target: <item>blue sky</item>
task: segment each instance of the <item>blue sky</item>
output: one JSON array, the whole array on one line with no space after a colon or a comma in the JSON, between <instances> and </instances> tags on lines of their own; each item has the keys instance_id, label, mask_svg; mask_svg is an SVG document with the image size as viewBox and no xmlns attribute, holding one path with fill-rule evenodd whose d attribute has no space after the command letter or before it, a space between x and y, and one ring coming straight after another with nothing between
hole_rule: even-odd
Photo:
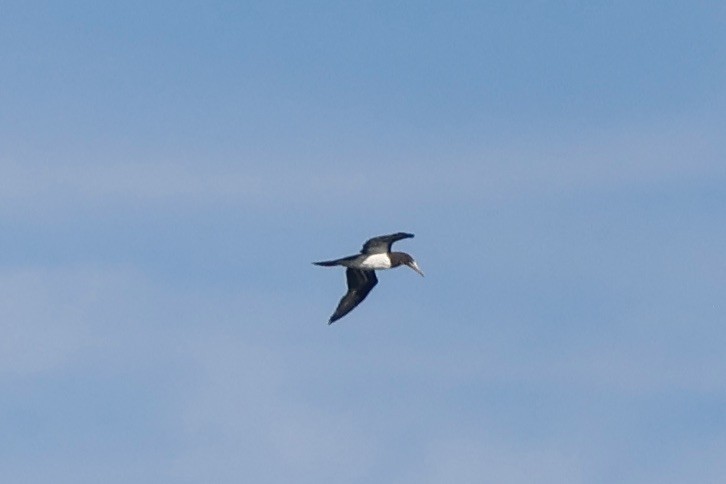
<instances>
[{"instance_id":1,"label":"blue sky","mask_svg":"<svg viewBox=\"0 0 726 484\"><path fill-rule=\"evenodd\" d=\"M617 483L721 482L726 474L726 289L726 116L726 9L722 2L568 1L513 2L1 2L0 17L0 466L7 482L142 483L170 482ZM344 271L310 266L311 261L353 254L368 237L403 230L417 234L397 247L413 254L427 275L424 280L407 269L385 272L366 303L331 327L325 323L344 291Z\"/></svg>"}]
</instances>

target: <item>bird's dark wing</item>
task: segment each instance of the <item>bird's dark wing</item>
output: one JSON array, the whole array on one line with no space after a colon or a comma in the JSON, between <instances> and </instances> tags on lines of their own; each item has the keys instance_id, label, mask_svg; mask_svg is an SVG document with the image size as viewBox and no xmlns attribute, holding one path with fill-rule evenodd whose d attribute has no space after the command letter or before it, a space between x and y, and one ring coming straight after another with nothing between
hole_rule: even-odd
<instances>
[{"instance_id":1,"label":"bird's dark wing","mask_svg":"<svg viewBox=\"0 0 726 484\"><path fill-rule=\"evenodd\" d=\"M407 238L413 238L414 234L400 232L394 234L379 236L366 241L362 248L361 253L368 254L385 253L390 251L393 243L399 240Z\"/></svg>"},{"instance_id":2,"label":"bird's dark wing","mask_svg":"<svg viewBox=\"0 0 726 484\"><path fill-rule=\"evenodd\" d=\"M341 299L334 313L327 324L331 324L346 315L365 299L368 294L378 282L377 278L374 271L362 270L358 269L348 268L346 272L348 291Z\"/></svg>"}]
</instances>

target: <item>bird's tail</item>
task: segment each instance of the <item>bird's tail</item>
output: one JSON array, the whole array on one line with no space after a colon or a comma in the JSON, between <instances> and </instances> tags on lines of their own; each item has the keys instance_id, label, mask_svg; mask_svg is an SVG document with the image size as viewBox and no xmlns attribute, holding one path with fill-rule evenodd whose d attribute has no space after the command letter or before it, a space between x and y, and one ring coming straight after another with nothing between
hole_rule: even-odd
<instances>
[{"instance_id":1,"label":"bird's tail","mask_svg":"<svg viewBox=\"0 0 726 484\"><path fill-rule=\"evenodd\" d=\"M317 262L312 263L316 265L328 267L340 265L347 265L346 262L352 261L356 259L360 255L354 255L352 256L344 257L339 259Z\"/></svg>"}]
</instances>

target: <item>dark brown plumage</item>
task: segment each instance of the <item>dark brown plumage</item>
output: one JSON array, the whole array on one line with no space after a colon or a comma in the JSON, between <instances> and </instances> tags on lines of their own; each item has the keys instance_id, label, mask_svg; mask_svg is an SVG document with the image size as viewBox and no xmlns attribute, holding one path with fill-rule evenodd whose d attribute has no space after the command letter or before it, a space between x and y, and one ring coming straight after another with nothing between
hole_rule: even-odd
<instances>
[{"instance_id":1,"label":"dark brown plumage","mask_svg":"<svg viewBox=\"0 0 726 484\"><path fill-rule=\"evenodd\" d=\"M331 324L347 314L365 299L372 289L379 282L373 270L365 270L346 268L346 275L348 290L346 294L342 297L334 313L329 319L328 324Z\"/></svg>"},{"instance_id":2,"label":"dark brown plumage","mask_svg":"<svg viewBox=\"0 0 726 484\"><path fill-rule=\"evenodd\" d=\"M393 268L405 265L423 276L422 272L413 258L409 254L402 252L391 252L391 247L394 242L402 239L415 237L413 234L400 232L398 233L371 238L363 246L360 254L327 261L316 262L312 264L328 267L340 265L346 267L347 291L340 301L335 311L328 321L330 325L347 314L364 300L378 282L375 271Z\"/></svg>"}]
</instances>

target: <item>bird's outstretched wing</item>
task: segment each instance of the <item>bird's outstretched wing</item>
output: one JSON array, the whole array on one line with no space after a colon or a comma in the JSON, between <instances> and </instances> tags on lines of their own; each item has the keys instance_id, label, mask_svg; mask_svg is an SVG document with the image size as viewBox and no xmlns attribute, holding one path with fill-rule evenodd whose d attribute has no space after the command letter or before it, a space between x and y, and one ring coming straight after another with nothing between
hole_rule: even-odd
<instances>
[{"instance_id":1,"label":"bird's outstretched wing","mask_svg":"<svg viewBox=\"0 0 726 484\"><path fill-rule=\"evenodd\" d=\"M377 278L374 271L362 270L358 269L348 268L346 272L348 291L341 299L334 313L330 318L328 324L331 324L346 315L365 299L368 294L378 282Z\"/></svg>"},{"instance_id":2,"label":"bird's outstretched wing","mask_svg":"<svg viewBox=\"0 0 726 484\"><path fill-rule=\"evenodd\" d=\"M380 236L372 238L365 242L360 253L368 254L385 253L390 251L393 243L399 240L407 238L413 238L415 234L399 232L394 234Z\"/></svg>"}]
</instances>

